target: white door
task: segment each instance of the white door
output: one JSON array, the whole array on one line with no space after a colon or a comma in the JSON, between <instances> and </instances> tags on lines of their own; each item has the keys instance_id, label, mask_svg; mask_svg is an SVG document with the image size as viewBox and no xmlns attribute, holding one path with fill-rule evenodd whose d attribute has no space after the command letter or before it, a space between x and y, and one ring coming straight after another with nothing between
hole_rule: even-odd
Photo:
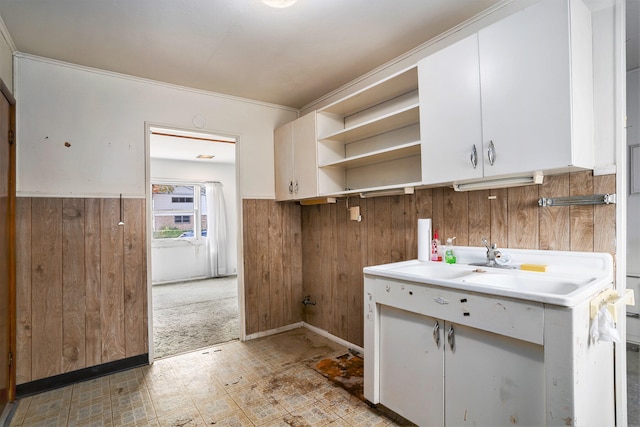
<instances>
[{"instance_id":1,"label":"white door","mask_svg":"<svg viewBox=\"0 0 640 427\"><path fill-rule=\"evenodd\" d=\"M445 395L446 409L445 420L447 426L490 426L494 427L519 425L526 426L545 426L545 382L543 346L456 324L447 323L444 331L447 337L445 353Z\"/></svg>"},{"instance_id":2,"label":"white door","mask_svg":"<svg viewBox=\"0 0 640 427\"><path fill-rule=\"evenodd\" d=\"M566 0L545 0L479 31L480 76L482 97L482 112L484 175L489 176L561 167L565 167L571 163L570 48L568 6ZM489 159L487 153L489 142L495 146L493 165Z\"/></svg>"},{"instance_id":3,"label":"white door","mask_svg":"<svg viewBox=\"0 0 640 427\"><path fill-rule=\"evenodd\" d=\"M380 351L379 355L380 403L420 426L442 426L444 421L443 378L443 358L441 329L444 322L430 317L387 306L380 305Z\"/></svg>"},{"instance_id":4,"label":"white door","mask_svg":"<svg viewBox=\"0 0 640 427\"><path fill-rule=\"evenodd\" d=\"M480 86L477 34L474 34L422 60L418 67L419 76L420 122L422 146L422 163L423 183L430 184L480 178L483 176Z\"/></svg>"},{"instance_id":5,"label":"white door","mask_svg":"<svg viewBox=\"0 0 640 427\"><path fill-rule=\"evenodd\" d=\"M288 123L274 130L274 158L275 180L275 196L277 201L293 199L293 149L292 145L293 131L293 123Z\"/></svg>"},{"instance_id":6,"label":"white door","mask_svg":"<svg viewBox=\"0 0 640 427\"><path fill-rule=\"evenodd\" d=\"M298 199L317 197L318 193L317 150L316 129L316 113L314 111L294 121L293 132L293 154L294 176L295 198Z\"/></svg>"}]
</instances>

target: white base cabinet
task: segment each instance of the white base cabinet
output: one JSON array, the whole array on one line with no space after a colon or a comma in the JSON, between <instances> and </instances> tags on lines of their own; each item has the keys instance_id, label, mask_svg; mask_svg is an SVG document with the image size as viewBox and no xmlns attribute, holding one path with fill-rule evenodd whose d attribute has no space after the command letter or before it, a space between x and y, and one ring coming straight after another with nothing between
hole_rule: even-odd
<instances>
[{"instance_id":1,"label":"white base cabinet","mask_svg":"<svg viewBox=\"0 0 640 427\"><path fill-rule=\"evenodd\" d=\"M536 302L498 297L365 274L364 285L365 308L364 337L364 397L374 404L381 404L420 426L585 426L614 425L613 352L611 343L589 343L589 302L571 308L552 306Z\"/></svg>"}]
</instances>

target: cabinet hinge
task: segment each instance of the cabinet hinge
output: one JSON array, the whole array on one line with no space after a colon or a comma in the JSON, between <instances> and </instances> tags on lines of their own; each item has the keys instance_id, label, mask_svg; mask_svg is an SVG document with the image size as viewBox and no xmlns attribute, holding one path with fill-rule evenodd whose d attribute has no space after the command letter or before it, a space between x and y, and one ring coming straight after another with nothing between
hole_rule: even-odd
<instances>
[{"instance_id":1,"label":"cabinet hinge","mask_svg":"<svg viewBox=\"0 0 640 427\"><path fill-rule=\"evenodd\" d=\"M13 145L14 143L14 132L11 130L9 130L8 135L8 140L10 145Z\"/></svg>"},{"instance_id":2,"label":"cabinet hinge","mask_svg":"<svg viewBox=\"0 0 640 427\"><path fill-rule=\"evenodd\" d=\"M12 352L9 352L8 357L8 361L9 367L12 367L13 363L13 356Z\"/></svg>"}]
</instances>

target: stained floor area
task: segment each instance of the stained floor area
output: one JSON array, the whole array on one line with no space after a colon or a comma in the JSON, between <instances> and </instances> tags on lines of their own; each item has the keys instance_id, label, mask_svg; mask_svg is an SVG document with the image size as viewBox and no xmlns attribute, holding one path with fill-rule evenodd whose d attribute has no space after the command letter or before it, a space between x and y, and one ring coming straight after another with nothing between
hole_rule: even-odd
<instances>
[{"instance_id":1,"label":"stained floor area","mask_svg":"<svg viewBox=\"0 0 640 427\"><path fill-rule=\"evenodd\" d=\"M372 408L317 372L312 368L321 360L346 354L347 349L304 328L300 328L280 334L243 343L236 341L156 361L153 365L134 369L21 399L9 426L291 426L382 426L403 424Z\"/></svg>"}]
</instances>

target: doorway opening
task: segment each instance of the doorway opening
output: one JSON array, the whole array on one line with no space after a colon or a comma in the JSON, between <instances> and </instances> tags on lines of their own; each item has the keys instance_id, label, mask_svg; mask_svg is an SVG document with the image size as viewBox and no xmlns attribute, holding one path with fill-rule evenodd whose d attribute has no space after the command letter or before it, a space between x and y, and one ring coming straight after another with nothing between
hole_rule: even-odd
<instances>
[{"instance_id":1,"label":"doorway opening","mask_svg":"<svg viewBox=\"0 0 640 427\"><path fill-rule=\"evenodd\" d=\"M236 176L236 138L218 134L180 130L151 126L149 130L149 153L151 246L150 251L152 290L153 356L157 359L200 349L239 338L239 314L237 268L238 226Z\"/></svg>"}]
</instances>

